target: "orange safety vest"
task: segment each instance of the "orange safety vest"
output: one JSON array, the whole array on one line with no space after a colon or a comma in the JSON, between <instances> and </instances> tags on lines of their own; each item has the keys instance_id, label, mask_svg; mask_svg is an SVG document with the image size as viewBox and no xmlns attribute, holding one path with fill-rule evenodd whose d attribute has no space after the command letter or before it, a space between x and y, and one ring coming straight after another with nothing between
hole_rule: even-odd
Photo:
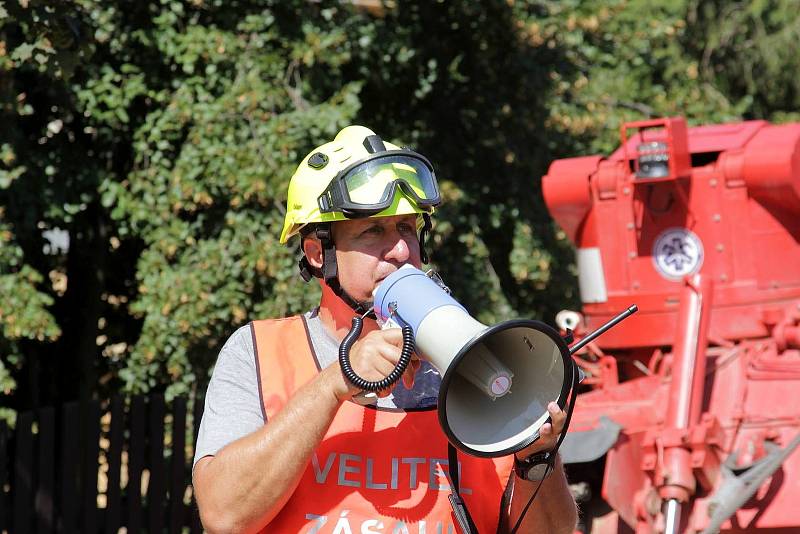
<instances>
[{"instance_id":1,"label":"orange safety vest","mask_svg":"<svg viewBox=\"0 0 800 534\"><path fill-rule=\"evenodd\" d=\"M435 407L410 411L362 406L349 401L342 404L325 436L313 454L292 497L263 532L277 533L362 534L380 533L399 534L458 534L449 502L448 441L439 426ZM298 389L320 371L303 316L284 319L256 321L251 324L255 344L257 368L265 421L269 421ZM497 532L502 496L509 480L513 456L486 460L459 453L461 494L480 534Z\"/></svg>"}]
</instances>

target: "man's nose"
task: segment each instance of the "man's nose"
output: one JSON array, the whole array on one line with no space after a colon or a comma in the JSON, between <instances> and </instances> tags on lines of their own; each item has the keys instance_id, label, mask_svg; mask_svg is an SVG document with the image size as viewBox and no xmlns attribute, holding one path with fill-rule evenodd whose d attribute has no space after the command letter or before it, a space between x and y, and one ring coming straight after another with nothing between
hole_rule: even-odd
<instances>
[{"instance_id":1,"label":"man's nose","mask_svg":"<svg viewBox=\"0 0 800 534\"><path fill-rule=\"evenodd\" d=\"M394 243L388 251L386 255L386 259L392 259L401 262L406 262L410 256L410 249L405 237L396 234L393 239Z\"/></svg>"}]
</instances>

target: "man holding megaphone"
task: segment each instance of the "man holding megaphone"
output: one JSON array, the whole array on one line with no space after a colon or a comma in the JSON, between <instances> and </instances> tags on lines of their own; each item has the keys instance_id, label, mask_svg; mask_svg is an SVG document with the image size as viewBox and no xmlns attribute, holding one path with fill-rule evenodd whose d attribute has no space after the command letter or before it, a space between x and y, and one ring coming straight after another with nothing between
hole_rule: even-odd
<instances>
[{"instance_id":1,"label":"man holding megaphone","mask_svg":"<svg viewBox=\"0 0 800 534\"><path fill-rule=\"evenodd\" d=\"M343 533L574 532L577 514L561 464L552 452L565 423L563 391L534 395L551 368L558 381L566 380L562 359L565 343L521 320L488 328L475 321L443 291L426 286L427 279L418 269L425 259L424 244L433 210L441 201L432 165L419 153L384 142L368 128L352 125L305 157L290 181L282 243L299 234L303 253L299 268L305 280L320 278L323 294L318 308L299 317L250 323L235 333L222 349L209 387L196 450L193 484L203 523L208 531ZM523 364L526 358L546 361L536 367Z\"/></svg>"}]
</instances>

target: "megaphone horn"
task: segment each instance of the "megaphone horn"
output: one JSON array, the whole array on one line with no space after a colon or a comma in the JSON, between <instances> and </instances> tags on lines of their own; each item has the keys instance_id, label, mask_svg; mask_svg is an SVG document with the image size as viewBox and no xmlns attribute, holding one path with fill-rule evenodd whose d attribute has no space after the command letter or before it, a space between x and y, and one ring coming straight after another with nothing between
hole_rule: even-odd
<instances>
[{"instance_id":1,"label":"megaphone horn","mask_svg":"<svg viewBox=\"0 0 800 534\"><path fill-rule=\"evenodd\" d=\"M423 272L410 265L405 265L382 282L375 292L373 309L380 324L411 328L418 354L436 367L442 376L438 402L438 417L443 430L453 445L474 456L493 457L508 455L524 448L537 439L541 427L548 419L547 405L553 400L563 409L571 386L572 361L566 344L555 329L539 321L518 319L504 322L489 327L474 319L464 308Z\"/></svg>"}]
</instances>

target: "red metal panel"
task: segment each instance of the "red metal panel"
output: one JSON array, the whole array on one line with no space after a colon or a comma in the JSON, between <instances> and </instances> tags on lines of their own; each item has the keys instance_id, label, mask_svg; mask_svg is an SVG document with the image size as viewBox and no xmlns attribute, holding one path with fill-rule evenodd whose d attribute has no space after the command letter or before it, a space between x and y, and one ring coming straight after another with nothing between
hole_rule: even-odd
<instances>
[{"instance_id":1,"label":"red metal panel","mask_svg":"<svg viewBox=\"0 0 800 534\"><path fill-rule=\"evenodd\" d=\"M600 155L587 157L558 160L551 165L547 175L542 178L542 192L547 204L555 209L553 216L557 218L568 237L575 241L578 230L591 206L590 189L590 176L596 169L601 159Z\"/></svg>"},{"instance_id":2,"label":"red metal panel","mask_svg":"<svg viewBox=\"0 0 800 534\"><path fill-rule=\"evenodd\" d=\"M719 152L744 146L761 128L769 124L765 121L755 120L729 124L697 126L689 128L688 144L689 152L693 154ZM627 152L635 155L637 145L642 142L640 135L636 134L627 140ZM624 156L626 147L621 146L608 158L612 160L622 160Z\"/></svg>"},{"instance_id":3,"label":"red metal panel","mask_svg":"<svg viewBox=\"0 0 800 534\"><path fill-rule=\"evenodd\" d=\"M621 437L616 447L609 451L606 462L606 475L603 483L602 494L604 498L618 513L628 526L635 527L641 514L636 507L646 507L650 485L648 478L641 470L629 468L633 466L638 466L641 462L641 450L640 446L641 434L632 434Z\"/></svg>"},{"instance_id":4,"label":"red metal panel","mask_svg":"<svg viewBox=\"0 0 800 534\"><path fill-rule=\"evenodd\" d=\"M800 430L800 303L800 124L774 126L762 121L690 128L681 141L681 120L664 119L624 125L622 129L662 127L630 138L606 161L599 156L553 163L547 176L546 200L556 221L564 226L578 247L599 247L608 300L584 304L584 330L589 332L635 302L641 311L593 342L593 352L602 359L580 363L594 374L584 387L594 388L578 397L571 430L591 429L603 415L623 426L618 444L608 452L602 491L607 501L636 533L654 532L664 525L657 488L670 482L670 448L692 465L681 474L697 479L697 494L685 504L688 523L699 530L708 524L708 498L721 485L720 463L735 452L740 468L766 455L772 442L785 446ZM800 455L794 454L724 526L722 532L752 532L766 527L777 533L800 530L800 515L794 510L800 498ZM713 282L713 304L708 322L708 351L698 350L692 389L682 388L680 339L687 339L688 321L678 319L684 276L699 273ZM624 153L634 156L640 142L655 138L687 147L696 164L687 175L637 179ZM691 389L693 400L686 425L675 425L678 402ZM617 365L597 364L615 356ZM581 191L571 191L568 184L579 184ZM676 264L692 270L683 274Z\"/></svg>"}]
</instances>

